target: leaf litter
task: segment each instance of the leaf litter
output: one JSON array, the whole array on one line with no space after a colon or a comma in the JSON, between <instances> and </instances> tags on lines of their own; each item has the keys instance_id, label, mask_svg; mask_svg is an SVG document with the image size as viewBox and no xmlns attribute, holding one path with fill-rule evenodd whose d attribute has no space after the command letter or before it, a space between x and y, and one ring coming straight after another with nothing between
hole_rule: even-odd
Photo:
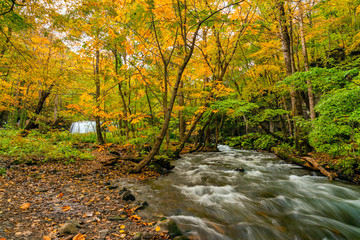
<instances>
[{"instance_id":1,"label":"leaf litter","mask_svg":"<svg viewBox=\"0 0 360 240\"><path fill-rule=\"evenodd\" d=\"M139 174L127 174L126 170L134 164L128 161L119 161L116 166L106 167L100 161L106 159L106 155L98 155L95 161L84 161L66 165L59 163L49 162L44 164L28 166L24 164L11 166L6 175L0 178L0 240L25 240L30 239L57 240L122 239L132 239L136 233L146 234L149 239L170 239L167 234L154 226L160 218L144 219L137 215L138 205L124 201L121 195L121 187L115 189L106 187L113 179L131 178L139 181L150 178L154 178L159 175L149 170ZM62 234L58 231L69 220L77 223L78 234ZM110 220L115 214L118 218Z\"/></svg>"}]
</instances>

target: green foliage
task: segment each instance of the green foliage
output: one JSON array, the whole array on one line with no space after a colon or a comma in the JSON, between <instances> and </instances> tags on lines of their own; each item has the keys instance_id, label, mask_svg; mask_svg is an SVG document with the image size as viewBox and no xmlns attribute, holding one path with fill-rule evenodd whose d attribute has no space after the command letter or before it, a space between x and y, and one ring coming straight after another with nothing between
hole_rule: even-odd
<instances>
[{"instance_id":1,"label":"green foliage","mask_svg":"<svg viewBox=\"0 0 360 240\"><path fill-rule=\"evenodd\" d=\"M6 168L0 168L0 176L7 174L6 173Z\"/></svg>"},{"instance_id":2,"label":"green foliage","mask_svg":"<svg viewBox=\"0 0 360 240\"><path fill-rule=\"evenodd\" d=\"M227 140L226 144L227 144L232 147L239 147L243 149L254 150L265 150L270 151L272 147L277 146L278 142L275 138L270 135L266 135L258 133L251 133L246 135L234 137Z\"/></svg>"},{"instance_id":3,"label":"green foliage","mask_svg":"<svg viewBox=\"0 0 360 240\"><path fill-rule=\"evenodd\" d=\"M295 147L291 145L288 143L281 143L275 147L277 149L282 149L280 150L288 155L291 155L296 153L296 151ZM274 150L276 152L274 148L272 150Z\"/></svg>"},{"instance_id":4,"label":"green foliage","mask_svg":"<svg viewBox=\"0 0 360 240\"><path fill-rule=\"evenodd\" d=\"M353 81L358 78L359 73L359 69L355 68L348 70L343 70L335 68L328 69L326 68L313 68L306 72L297 72L286 78L286 79L280 83L288 86L292 86L296 88L301 90L306 91L308 87L307 80L310 80L315 93L327 93L337 89L342 88Z\"/></svg>"},{"instance_id":5,"label":"green foliage","mask_svg":"<svg viewBox=\"0 0 360 240\"><path fill-rule=\"evenodd\" d=\"M347 155L351 154L359 150L358 141L359 143L360 103L360 87L354 87L356 88L346 89L346 88L337 90L323 98L319 103L316 108L320 115L314 122L313 129L309 136L310 138L310 143L314 146L317 151L331 154L332 156Z\"/></svg>"},{"instance_id":6,"label":"green foliage","mask_svg":"<svg viewBox=\"0 0 360 240\"><path fill-rule=\"evenodd\" d=\"M73 143L75 143L77 139L71 139L71 135L64 132L50 132L46 134L42 134L37 131L33 131L26 137L22 137L19 131L13 130L2 130L0 133L0 155L13 158L22 161L48 161L50 160L71 162L77 160L90 160L94 158L90 153L73 147Z\"/></svg>"},{"instance_id":7,"label":"green foliage","mask_svg":"<svg viewBox=\"0 0 360 240\"><path fill-rule=\"evenodd\" d=\"M359 159L354 158L350 157L347 157L343 159L339 159L335 166L334 167L335 169L339 169L341 172L345 174L350 175L354 174L355 170L359 170Z\"/></svg>"},{"instance_id":8,"label":"green foliage","mask_svg":"<svg viewBox=\"0 0 360 240\"><path fill-rule=\"evenodd\" d=\"M266 109L256 115L252 118L254 122L258 122L269 121L276 120L276 118L285 114L289 114L291 112L281 109Z\"/></svg>"},{"instance_id":9,"label":"green foliage","mask_svg":"<svg viewBox=\"0 0 360 240\"><path fill-rule=\"evenodd\" d=\"M242 100L234 99L229 99L231 98L220 101L217 101L213 103L210 107L211 109L216 110L222 113L226 113L231 117L236 117L245 115L255 110L259 107L257 104Z\"/></svg>"}]
</instances>

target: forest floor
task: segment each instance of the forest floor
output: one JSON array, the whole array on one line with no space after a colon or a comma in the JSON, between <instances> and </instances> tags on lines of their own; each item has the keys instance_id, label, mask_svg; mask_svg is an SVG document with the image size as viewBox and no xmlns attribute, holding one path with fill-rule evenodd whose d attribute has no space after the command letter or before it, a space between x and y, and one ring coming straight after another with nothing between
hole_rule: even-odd
<instances>
[{"instance_id":1,"label":"forest floor","mask_svg":"<svg viewBox=\"0 0 360 240\"><path fill-rule=\"evenodd\" d=\"M159 174L149 170L139 174L128 174L127 170L135 164L130 161L117 161L117 165L105 167L101 162L106 161L110 156L100 149L93 151L97 158L92 161L84 161L68 164L52 162L36 165L19 164L10 166L5 175L0 176L0 240L15 240L30 239L57 240L112 239L169 239L167 232L155 225L162 218L158 216L150 217L142 217L141 213L146 206L145 199L131 199L134 193L127 192L129 200L124 200L124 186L119 186L115 180L125 178L134 181L145 181L150 178L156 178ZM2 161L12 161L9 159L0 159ZM138 238L140 232L142 237ZM74 225L73 230L70 225Z\"/></svg>"}]
</instances>

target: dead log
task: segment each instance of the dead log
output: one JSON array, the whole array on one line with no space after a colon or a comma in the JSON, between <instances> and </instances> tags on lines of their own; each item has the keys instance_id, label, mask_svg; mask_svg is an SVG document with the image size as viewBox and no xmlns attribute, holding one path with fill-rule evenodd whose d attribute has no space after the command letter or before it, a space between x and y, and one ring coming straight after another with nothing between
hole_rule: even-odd
<instances>
[{"instance_id":1,"label":"dead log","mask_svg":"<svg viewBox=\"0 0 360 240\"><path fill-rule=\"evenodd\" d=\"M309 157L303 157L301 158L305 160L305 161L309 163L315 168L320 171L323 175L328 177L331 182L333 179L337 177L337 174L333 172L330 172L328 171L315 161L313 158Z\"/></svg>"}]
</instances>

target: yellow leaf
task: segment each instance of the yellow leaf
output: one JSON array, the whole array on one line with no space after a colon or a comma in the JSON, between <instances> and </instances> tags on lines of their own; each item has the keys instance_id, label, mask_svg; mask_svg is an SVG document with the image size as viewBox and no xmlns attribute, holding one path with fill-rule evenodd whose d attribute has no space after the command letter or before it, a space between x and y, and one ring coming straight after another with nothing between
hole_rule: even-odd
<instances>
[{"instance_id":1,"label":"yellow leaf","mask_svg":"<svg viewBox=\"0 0 360 240\"><path fill-rule=\"evenodd\" d=\"M84 235L80 233L75 236L74 237L72 240L85 240L86 236L87 235Z\"/></svg>"},{"instance_id":2,"label":"yellow leaf","mask_svg":"<svg viewBox=\"0 0 360 240\"><path fill-rule=\"evenodd\" d=\"M125 230L121 230L118 232L123 233L125 232Z\"/></svg>"},{"instance_id":3,"label":"yellow leaf","mask_svg":"<svg viewBox=\"0 0 360 240\"><path fill-rule=\"evenodd\" d=\"M67 211L71 209L71 207L69 206L64 206L63 208L62 206L62 211Z\"/></svg>"},{"instance_id":4,"label":"yellow leaf","mask_svg":"<svg viewBox=\"0 0 360 240\"><path fill-rule=\"evenodd\" d=\"M120 228L123 229L126 227L123 225L121 225Z\"/></svg>"},{"instance_id":5,"label":"yellow leaf","mask_svg":"<svg viewBox=\"0 0 360 240\"><path fill-rule=\"evenodd\" d=\"M26 203L22 204L20 208L23 210L25 210L29 208L31 204L29 203Z\"/></svg>"},{"instance_id":6,"label":"yellow leaf","mask_svg":"<svg viewBox=\"0 0 360 240\"><path fill-rule=\"evenodd\" d=\"M158 233L161 229L158 225L155 229Z\"/></svg>"}]
</instances>

